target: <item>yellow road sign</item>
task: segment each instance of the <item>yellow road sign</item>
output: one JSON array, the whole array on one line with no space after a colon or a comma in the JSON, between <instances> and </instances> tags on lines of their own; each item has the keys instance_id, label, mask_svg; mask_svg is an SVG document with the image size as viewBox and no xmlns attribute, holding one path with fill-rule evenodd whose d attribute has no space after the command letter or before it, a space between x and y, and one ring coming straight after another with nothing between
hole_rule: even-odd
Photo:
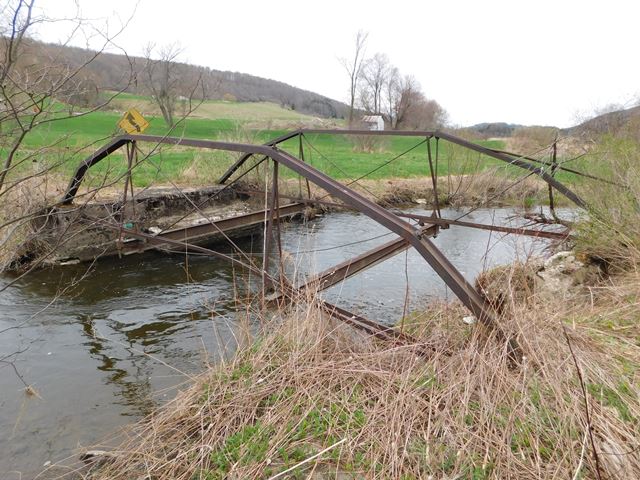
<instances>
[{"instance_id":1,"label":"yellow road sign","mask_svg":"<svg viewBox=\"0 0 640 480\"><path fill-rule=\"evenodd\" d=\"M134 108L130 108L118 122L118 126L125 131L130 134L138 134L143 132L149 126L149 122Z\"/></svg>"}]
</instances>

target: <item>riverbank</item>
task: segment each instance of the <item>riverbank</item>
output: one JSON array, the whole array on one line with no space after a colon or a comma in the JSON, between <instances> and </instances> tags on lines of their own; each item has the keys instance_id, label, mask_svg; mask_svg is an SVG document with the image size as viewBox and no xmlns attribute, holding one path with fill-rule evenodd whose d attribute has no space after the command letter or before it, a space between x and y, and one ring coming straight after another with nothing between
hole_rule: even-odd
<instances>
[{"instance_id":1,"label":"riverbank","mask_svg":"<svg viewBox=\"0 0 640 480\"><path fill-rule=\"evenodd\" d=\"M487 290L504 294L500 327L521 345L522 363L512 364L507 341L466 319L467 313L456 303L441 303L408 318L402 327L416 338L415 344L394 346L369 338L323 316L310 298L266 321L257 337L245 336L236 355L197 377L193 385L128 433L128 439L91 473L93 479L155 478L159 479L278 478L636 478L640 473L640 460L635 450L640 443L638 381L640 358L637 304L640 296L639 274L573 276L582 267L571 269L565 259L554 275L570 278L563 292L535 280L543 272L539 266L505 268L478 281ZM548 275L558 264L545 265ZM426 348L432 352L426 357L418 353Z\"/></svg>"},{"instance_id":2,"label":"riverbank","mask_svg":"<svg viewBox=\"0 0 640 480\"><path fill-rule=\"evenodd\" d=\"M454 175L437 177L438 205L457 208L468 207L494 207L509 206L527 208L548 204L548 185L538 177L514 178L498 175L494 172L484 172L471 175ZM384 207L423 205L430 207L435 203L433 181L429 176L409 178L362 179L345 183L362 195ZM304 197L307 193L306 186L293 179L288 179L281 188L281 194ZM311 197L329 199L323 190L310 184ZM557 206L573 206L570 201L556 193L554 197Z\"/></svg>"},{"instance_id":3,"label":"riverbank","mask_svg":"<svg viewBox=\"0 0 640 480\"><path fill-rule=\"evenodd\" d=\"M477 284L501 312L498 322L504 336L477 325L457 303L432 303L430 307L407 318L402 326L418 340L410 346L392 346L360 335L319 315L310 299L272 322L254 342L248 342L231 360L204 373L173 402L133 429L109 462L94 471L94 478L105 480L125 478L281 478L286 475L301 478L570 478L611 479L640 477L640 276L640 235L637 206L640 178L634 170L619 167L637 159L638 150L620 142L611 159L628 187L601 186L590 193L590 218L576 225L575 253L537 266L503 268L480 278ZM515 364L510 354L510 339L517 339L522 358ZM419 355L427 346L430 356Z\"/></svg>"},{"instance_id":4,"label":"riverbank","mask_svg":"<svg viewBox=\"0 0 640 480\"><path fill-rule=\"evenodd\" d=\"M438 199L434 197L433 183L431 177L366 179L346 183L360 194L386 208L421 206L431 208L437 202L440 207L468 208L483 208L508 206L529 209L548 202L547 184L537 177L523 178L516 182L511 178L486 172L473 175L450 175L437 178ZM46 211L47 206L55 205L63 195L65 186L61 180L54 176L41 179L32 179L6 195L6 202L0 209L0 225L5 224L5 228L0 228L0 243L5 247L0 250L0 272L9 267L16 258L25 257L32 259L34 252L26 247L35 246L46 252L41 237L40 225L30 220ZM299 179L287 178L280 181L280 194L286 199L311 198L327 203L314 205L319 211L327 212L340 210L336 201L317 185L307 184ZM90 186L81 188L75 204L109 211L118 209L122 198L122 188L104 187L94 191ZM177 184L157 185L140 191L136 204L139 212L142 197L159 199L175 197L184 193L210 192L213 188L210 184L194 182L188 185ZM256 210L264 207L264 187L254 179L234 185L233 189L248 200L247 206ZM572 205L563 196L555 195L555 204L559 207ZM112 206L106 210L104 205L110 202ZM129 211L136 212L136 206L131 206ZM254 196L251 201L244 193ZM82 243L82 237L75 242ZM94 246L90 242L86 248Z\"/></svg>"}]
</instances>

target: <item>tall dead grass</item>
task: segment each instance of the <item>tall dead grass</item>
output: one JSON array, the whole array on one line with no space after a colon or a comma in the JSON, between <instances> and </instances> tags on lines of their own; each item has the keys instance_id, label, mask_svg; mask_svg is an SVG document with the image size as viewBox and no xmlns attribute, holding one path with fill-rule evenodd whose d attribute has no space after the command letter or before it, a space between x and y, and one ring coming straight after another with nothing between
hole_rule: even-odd
<instances>
[{"instance_id":1,"label":"tall dead grass","mask_svg":"<svg viewBox=\"0 0 640 480\"><path fill-rule=\"evenodd\" d=\"M404 327L418 339L416 344L394 346L380 342L326 318L312 301L302 302L270 322L230 360L201 375L194 385L161 410L135 427L115 454L115 459L90 473L92 479L343 478L515 478L592 478L615 479L640 477L640 409L638 379L640 356L636 329L611 330L608 319L637 317L640 288L625 278L627 291L622 304L612 281L560 302L539 301L534 290L523 303L511 292L500 327L519 341L524 356L521 365L511 364L508 344L479 325L465 325L461 320L466 311L457 304L434 305L430 310L410 316ZM434 351L427 359L416 352L426 344ZM505 289L519 284L507 277Z\"/></svg>"}]
</instances>

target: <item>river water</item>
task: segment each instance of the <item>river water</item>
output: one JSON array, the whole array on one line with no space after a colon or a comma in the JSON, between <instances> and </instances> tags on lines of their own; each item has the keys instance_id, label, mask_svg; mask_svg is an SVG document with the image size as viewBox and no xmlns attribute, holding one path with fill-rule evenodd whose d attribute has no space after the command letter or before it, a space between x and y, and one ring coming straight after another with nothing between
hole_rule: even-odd
<instances>
[{"instance_id":1,"label":"river water","mask_svg":"<svg viewBox=\"0 0 640 480\"><path fill-rule=\"evenodd\" d=\"M58 461L95 444L127 424L137 420L174 395L177 388L188 383L188 376L233 351L238 327L234 300L246 284L226 262L199 256L148 253L121 258L104 259L91 266L79 265L36 271L0 293L0 358L13 363L0 363L0 479L30 478L48 461ZM378 321L393 322L400 317L409 276L410 309L417 309L437 298L454 298L443 283L416 252L410 249L322 293L325 299ZM303 224L287 224L283 232L283 248L290 253L288 269L300 276L323 269L394 238L385 229L363 215L348 213L334 213ZM471 282L484 269L543 251L545 241L460 227L443 230L434 242ZM464 220L500 224L523 225L513 208L475 211ZM241 247L248 251L261 251L261 239L243 241ZM38 393L28 396L18 374ZM10 276L0 276L0 288L15 280ZM443 210L443 217L456 218L462 212Z\"/></svg>"}]
</instances>

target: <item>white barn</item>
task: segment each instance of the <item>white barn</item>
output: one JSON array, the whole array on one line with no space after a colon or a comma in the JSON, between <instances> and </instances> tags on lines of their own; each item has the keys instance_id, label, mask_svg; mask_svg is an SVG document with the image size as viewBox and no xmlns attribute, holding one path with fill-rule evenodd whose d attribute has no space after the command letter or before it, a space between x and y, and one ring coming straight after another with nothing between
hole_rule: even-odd
<instances>
[{"instance_id":1,"label":"white barn","mask_svg":"<svg viewBox=\"0 0 640 480\"><path fill-rule=\"evenodd\" d=\"M384 124L384 120L381 115L373 115L369 116L362 116L362 122L365 128L369 130L376 131L381 131L385 129Z\"/></svg>"}]
</instances>

